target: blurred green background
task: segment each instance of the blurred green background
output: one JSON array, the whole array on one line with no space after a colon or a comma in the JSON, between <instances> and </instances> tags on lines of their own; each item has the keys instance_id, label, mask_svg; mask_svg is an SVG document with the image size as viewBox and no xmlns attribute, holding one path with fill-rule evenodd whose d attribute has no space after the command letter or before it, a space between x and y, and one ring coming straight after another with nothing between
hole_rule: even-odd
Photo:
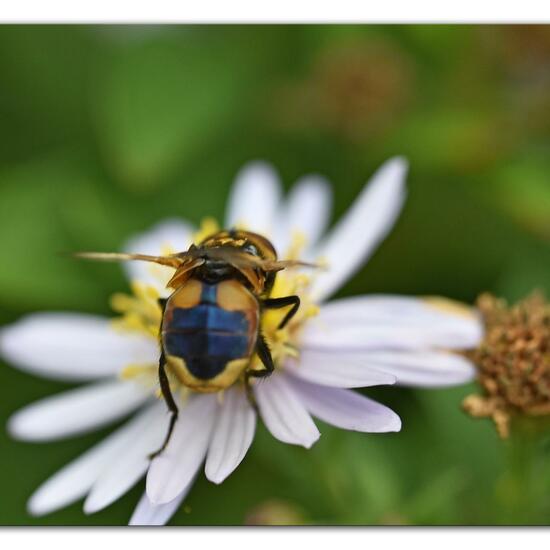
<instances>
[{"instance_id":1,"label":"blurred green background","mask_svg":"<svg viewBox=\"0 0 550 550\"><path fill-rule=\"evenodd\" d=\"M335 219L348 207L373 171L387 158L399 153L410 158L409 198L399 224L372 260L342 291L341 295L373 292L444 295L471 303L485 289L515 300L536 288L550 290L550 26L78 26L0 26L0 244L0 322L7 323L35 310L71 310L110 314L107 297L126 288L120 268L66 260L56 253L79 249L116 250L127 237L166 217L179 216L198 222L207 214L221 218L230 184L240 167L251 159L266 159L277 167L287 189L303 173L320 172L332 180L335 196ZM200 477L171 524L238 524L278 520L318 524L466 524L550 522L550 460L539 460L531 473L538 481L514 496L508 488L507 447L499 441L489 421L471 420L460 411L461 399L475 388L471 386L448 390L377 389L367 392L395 409L404 420L401 434L371 435L341 431L322 425L322 439L309 451L278 443L261 426L250 453L239 469L219 487ZM43 480L111 431L107 430L52 444L16 443L0 432L0 524L125 524L143 489L142 483L110 508L85 517L79 504L39 519L26 515L25 501ZM0 369L0 415L3 425L11 412L34 400L70 387L20 373L3 364Z\"/></svg>"}]
</instances>

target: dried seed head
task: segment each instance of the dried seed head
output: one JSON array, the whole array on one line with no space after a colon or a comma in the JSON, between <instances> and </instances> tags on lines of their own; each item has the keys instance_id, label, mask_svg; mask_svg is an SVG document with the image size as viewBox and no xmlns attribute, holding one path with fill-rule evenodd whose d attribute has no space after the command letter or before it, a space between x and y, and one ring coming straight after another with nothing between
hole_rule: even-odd
<instances>
[{"instance_id":1,"label":"dried seed head","mask_svg":"<svg viewBox=\"0 0 550 550\"><path fill-rule=\"evenodd\" d=\"M478 348L468 354L478 368L478 379L483 391L483 395L470 395L463 401L463 409L474 417L491 417L495 423L499 435L503 438L509 437L511 418L518 415L535 416L550 415L550 305L540 293L535 293L511 307L503 300L485 293L478 298L477 306L483 317L485 325L485 336Z\"/></svg>"}]
</instances>

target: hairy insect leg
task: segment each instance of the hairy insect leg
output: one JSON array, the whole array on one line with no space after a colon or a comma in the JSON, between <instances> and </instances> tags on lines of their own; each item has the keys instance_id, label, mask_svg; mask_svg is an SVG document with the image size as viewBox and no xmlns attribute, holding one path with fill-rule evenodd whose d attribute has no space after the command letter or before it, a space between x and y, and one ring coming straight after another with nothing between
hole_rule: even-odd
<instances>
[{"instance_id":1,"label":"hairy insect leg","mask_svg":"<svg viewBox=\"0 0 550 550\"><path fill-rule=\"evenodd\" d=\"M178 408L171 392L168 378L165 367L166 363L164 352L162 352L159 361L159 369L158 373L161 392L171 414L168 430L162 446L155 452L148 456L152 460L163 452L170 441L178 415Z\"/></svg>"},{"instance_id":2,"label":"hairy insect leg","mask_svg":"<svg viewBox=\"0 0 550 550\"><path fill-rule=\"evenodd\" d=\"M159 305L160 306L163 313L164 313L165 308L167 301L167 299L165 298L158 298L157 301Z\"/></svg>"},{"instance_id":3,"label":"hairy insect leg","mask_svg":"<svg viewBox=\"0 0 550 550\"><path fill-rule=\"evenodd\" d=\"M256 346L256 352L261 361L264 366L264 370L254 370L250 369L245 372L244 384L247 398L252 407L258 412L258 408L252 389L250 381L251 378L263 378L267 377L273 373L275 367L271 353L267 343L263 335L260 332Z\"/></svg>"},{"instance_id":4,"label":"hairy insect leg","mask_svg":"<svg viewBox=\"0 0 550 550\"><path fill-rule=\"evenodd\" d=\"M277 309L282 308L288 306L292 306L291 308L279 324L277 328L278 330L284 328L287 324L297 312L300 306L300 300L299 296L295 295L285 296L287 297L276 298L272 298L266 299L261 303L265 308L272 309Z\"/></svg>"}]
</instances>

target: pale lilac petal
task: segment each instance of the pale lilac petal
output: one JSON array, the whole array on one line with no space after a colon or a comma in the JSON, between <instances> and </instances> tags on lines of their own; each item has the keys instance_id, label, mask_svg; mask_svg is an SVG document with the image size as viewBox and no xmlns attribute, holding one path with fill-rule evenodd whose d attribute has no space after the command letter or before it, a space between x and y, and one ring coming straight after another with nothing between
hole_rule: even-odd
<instances>
[{"instance_id":1,"label":"pale lilac petal","mask_svg":"<svg viewBox=\"0 0 550 550\"><path fill-rule=\"evenodd\" d=\"M244 392L239 388L225 390L223 397L223 402L219 409L215 426L208 450L205 468L206 477L211 481L218 484L228 477L242 461L252 442L256 424L256 415L249 403Z\"/></svg>"},{"instance_id":2,"label":"pale lilac petal","mask_svg":"<svg viewBox=\"0 0 550 550\"><path fill-rule=\"evenodd\" d=\"M407 170L407 163L405 159L397 157L386 162L374 175L354 203L315 251L315 255L327 263L328 269L317 274L313 282L311 291L314 299L321 302L333 293L362 266L394 225L405 199L405 178Z\"/></svg>"},{"instance_id":3,"label":"pale lilac petal","mask_svg":"<svg viewBox=\"0 0 550 550\"><path fill-rule=\"evenodd\" d=\"M418 350L428 347L456 349L465 349L475 347L479 342L483 333L482 325L477 315L463 315L447 312L434 307L424 300L414 298L365 296L334 301L323 305L319 315L309 321L301 336L301 345L304 349L331 350L405 349Z\"/></svg>"},{"instance_id":4,"label":"pale lilac petal","mask_svg":"<svg viewBox=\"0 0 550 550\"><path fill-rule=\"evenodd\" d=\"M320 434L311 417L283 375L276 373L267 379L261 380L254 387L254 391L262 419L264 423L273 436L283 442L298 445L309 448L316 442Z\"/></svg>"},{"instance_id":5,"label":"pale lilac petal","mask_svg":"<svg viewBox=\"0 0 550 550\"><path fill-rule=\"evenodd\" d=\"M419 350L427 347L448 348L456 348L454 333L447 332L444 327L438 328L434 327L430 328L415 326L358 326L344 326L322 327L313 321L305 328L301 344L304 350L330 351L347 350L361 351L386 349Z\"/></svg>"},{"instance_id":6,"label":"pale lilac petal","mask_svg":"<svg viewBox=\"0 0 550 550\"><path fill-rule=\"evenodd\" d=\"M128 364L137 363L158 362L158 343L153 339L140 334L134 334L115 331L108 319L92 315L56 312L29 314L15 323L0 330L0 354L9 362L19 369L50 378L73 381L87 380L116 375Z\"/></svg>"},{"instance_id":7,"label":"pale lilac petal","mask_svg":"<svg viewBox=\"0 0 550 550\"><path fill-rule=\"evenodd\" d=\"M415 326L359 326L335 326L330 329L318 325L311 321L304 331L301 345L304 350L330 351L347 350L360 351L385 349L406 350L420 350L427 347L446 348L455 348L455 342L454 333L446 331L444 327L434 327L430 328Z\"/></svg>"},{"instance_id":8,"label":"pale lilac petal","mask_svg":"<svg viewBox=\"0 0 550 550\"><path fill-rule=\"evenodd\" d=\"M307 251L315 246L328 225L330 217L332 202L332 195L330 185L326 179L321 176L312 175L301 178L292 188L277 218L277 222L273 228L273 243L281 256L285 257L292 243L293 237L305 238L305 248L300 257L309 259Z\"/></svg>"},{"instance_id":9,"label":"pale lilac petal","mask_svg":"<svg viewBox=\"0 0 550 550\"><path fill-rule=\"evenodd\" d=\"M347 352L331 352L336 361L343 357L350 360L354 359L364 364L366 368L373 368L395 376L399 385L426 387L443 387L466 383L474 379L476 374L475 368L471 362L463 356L443 351L381 351Z\"/></svg>"},{"instance_id":10,"label":"pale lilac petal","mask_svg":"<svg viewBox=\"0 0 550 550\"><path fill-rule=\"evenodd\" d=\"M186 405L180 408L180 413L171 439L166 449L151 462L147 477L147 494L152 503L156 505L169 503L182 492L197 472L206 455L216 415L217 403L215 395L199 395L191 397Z\"/></svg>"},{"instance_id":11,"label":"pale lilac petal","mask_svg":"<svg viewBox=\"0 0 550 550\"><path fill-rule=\"evenodd\" d=\"M379 329L387 335L395 329L395 347L408 347L413 337L412 347L428 345L466 349L476 347L483 337L483 325L479 316L474 309L447 299L431 299L385 295L371 295L340 299L324 304L319 315L310 326L310 330L315 331L314 326L319 326L322 330L317 339L324 339L324 335L334 328L341 331L358 329L360 333L378 334ZM383 345L391 345L391 336L389 341L383 336ZM403 332L407 333L403 338Z\"/></svg>"},{"instance_id":12,"label":"pale lilac petal","mask_svg":"<svg viewBox=\"0 0 550 550\"><path fill-rule=\"evenodd\" d=\"M364 319L370 320L388 317L392 319L404 317L413 319L424 318L434 321L464 321L469 322L476 317L474 310L461 304L463 315L458 314L459 309L454 313L450 308L447 312L441 308L434 307L429 299L424 298L398 295L370 294L332 300L324 304L322 310L324 315L334 320L343 320L350 319L360 321ZM448 300L450 304L456 303L458 308L458 303Z\"/></svg>"},{"instance_id":13,"label":"pale lilac petal","mask_svg":"<svg viewBox=\"0 0 550 550\"><path fill-rule=\"evenodd\" d=\"M84 512L89 514L99 511L118 499L134 486L145 473L150 465L150 454L159 449L165 437L168 427L168 416L166 412L166 404L158 402L147 424L143 424L141 432L135 434L134 438L121 450L115 461L106 466L104 470L94 484L84 504Z\"/></svg>"},{"instance_id":14,"label":"pale lilac petal","mask_svg":"<svg viewBox=\"0 0 550 550\"><path fill-rule=\"evenodd\" d=\"M133 382L115 380L92 384L43 399L25 407L12 415L8 422L8 429L11 435L18 439L30 441L47 441L70 436L103 426L125 416L149 399L151 393L148 389Z\"/></svg>"},{"instance_id":15,"label":"pale lilac petal","mask_svg":"<svg viewBox=\"0 0 550 550\"><path fill-rule=\"evenodd\" d=\"M136 235L128 240L123 247L124 252L154 255L163 255L169 252L179 252L187 250L192 243L194 229L192 225L178 219L168 219L155 225L147 231ZM167 267L140 261L125 261L123 266L129 279L153 286L164 296L167 292L165 286L175 270Z\"/></svg>"},{"instance_id":16,"label":"pale lilac petal","mask_svg":"<svg viewBox=\"0 0 550 550\"><path fill-rule=\"evenodd\" d=\"M298 359L289 359L285 365L289 372L295 376L307 381L323 385L344 388L353 388L392 384L396 382L396 377L382 369L378 370L371 366L359 356L339 354L313 350L303 350Z\"/></svg>"},{"instance_id":17,"label":"pale lilac petal","mask_svg":"<svg viewBox=\"0 0 550 550\"><path fill-rule=\"evenodd\" d=\"M169 521L184 500L193 484L193 479L176 498L166 504L154 505L149 499L146 492L144 492L136 508L133 513L129 523L130 526L163 526Z\"/></svg>"},{"instance_id":18,"label":"pale lilac petal","mask_svg":"<svg viewBox=\"0 0 550 550\"><path fill-rule=\"evenodd\" d=\"M29 513L37 516L47 514L72 503L85 496L107 466L118 460L120 452L145 428L154 412L155 404L144 411L128 422L108 437L60 470L40 486L31 497L28 503Z\"/></svg>"},{"instance_id":19,"label":"pale lilac petal","mask_svg":"<svg viewBox=\"0 0 550 550\"><path fill-rule=\"evenodd\" d=\"M271 234L281 195L281 186L277 174L269 164L262 162L252 162L245 166L239 173L229 195L226 213L226 228L241 226L249 230L257 232L269 238Z\"/></svg>"},{"instance_id":20,"label":"pale lilac petal","mask_svg":"<svg viewBox=\"0 0 550 550\"><path fill-rule=\"evenodd\" d=\"M393 432L401 430L401 421L398 415L387 407L351 390L339 388L332 388L309 383L298 379L292 379L292 387L311 414L327 423L344 429L372 433Z\"/></svg>"}]
</instances>

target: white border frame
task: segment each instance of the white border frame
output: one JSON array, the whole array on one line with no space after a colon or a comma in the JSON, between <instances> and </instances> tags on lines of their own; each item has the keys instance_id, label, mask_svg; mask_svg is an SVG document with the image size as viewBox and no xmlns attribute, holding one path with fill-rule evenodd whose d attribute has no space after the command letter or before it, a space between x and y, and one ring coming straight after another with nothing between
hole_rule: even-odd
<instances>
[{"instance_id":1,"label":"white border frame","mask_svg":"<svg viewBox=\"0 0 550 550\"><path fill-rule=\"evenodd\" d=\"M385 0L381 2L373 0L340 0L329 2L325 0L169 0L3 0L0 6L0 22L9 23L29 22L96 23L297 23L451 23L528 22L537 23L550 22L550 2L543 0L524 0L513 2L502 0L465 0L450 2L439 0Z\"/></svg>"}]
</instances>

